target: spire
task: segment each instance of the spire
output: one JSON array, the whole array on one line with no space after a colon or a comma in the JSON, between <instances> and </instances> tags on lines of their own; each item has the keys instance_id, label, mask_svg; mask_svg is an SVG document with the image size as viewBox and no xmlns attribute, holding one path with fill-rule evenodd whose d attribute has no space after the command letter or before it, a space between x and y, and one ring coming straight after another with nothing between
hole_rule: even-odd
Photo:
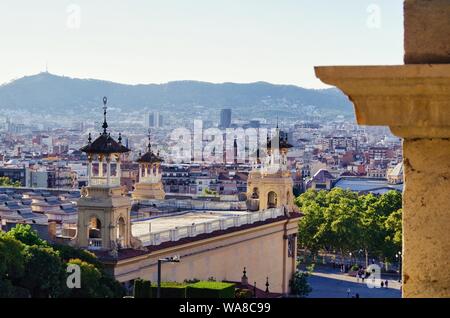
<instances>
[{"instance_id":1,"label":"spire","mask_svg":"<svg viewBox=\"0 0 450 318\"><path fill-rule=\"evenodd\" d=\"M103 104L104 104L103 108L104 112L104 121L102 126L103 130L103 134L105 135L107 134L107 130L108 126L106 118L107 110L107 97L104 97L103 100Z\"/></svg>"},{"instance_id":2,"label":"spire","mask_svg":"<svg viewBox=\"0 0 450 318\"><path fill-rule=\"evenodd\" d=\"M122 137L121 133L119 133L118 142L120 144L122 144Z\"/></svg>"},{"instance_id":3,"label":"spire","mask_svg":"<svg viewBox=\"0 0 450 318\"><path fill-rule=\"evenodd\" d=\"M151 129L148 129L148 150L150 153L151 149Z\"/></svg>"},{"instance_id":4,"label":"spire","mask_svg":"<svg viewBox=\"0 0 450 318\"><path fill-rule=\"evenodd\" d=\"M90 132L89 131L88 139L88 143L91 144L92 142L92 137Z\"/></svg>"}]
</instances>

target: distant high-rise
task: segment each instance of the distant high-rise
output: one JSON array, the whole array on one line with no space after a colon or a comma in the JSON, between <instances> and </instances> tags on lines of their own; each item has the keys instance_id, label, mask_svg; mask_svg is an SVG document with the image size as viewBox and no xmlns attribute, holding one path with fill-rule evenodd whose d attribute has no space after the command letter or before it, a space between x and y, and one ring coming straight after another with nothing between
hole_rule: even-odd
<instances>
[{"instance_id":1,"label":"distant high-rise","mask_svg":"<svg viewBox=\"0 0 450 318\"><path fill-rule=\"evenodd\" d=\"M231 126L231 116L232 112L231 109L222 109L220 115L220 119L219 128L223 129L228 128Z\"/></svg>"},{"instance_id":2,"label":"distant high-rise","mask_svg":"<svg viewBox=\"0 0 450 318\"><path fill-rule=\"evenodd\" d=\"M251 120L249 123L249 127L252 128L260 128L260 121L258 120Z\"/></svg>"},{"instance_id":3,"label":"distant high-rise","mask_svg":"<svg viewBox=\"0 0 450 318\"><path fill-rule=\"evenodd\" d=\"M159 128L163 126L163 116L158 112L151 112L150 114L149 112L148 123L148 127L151 128Z\"/></svg>"}]
</instances>

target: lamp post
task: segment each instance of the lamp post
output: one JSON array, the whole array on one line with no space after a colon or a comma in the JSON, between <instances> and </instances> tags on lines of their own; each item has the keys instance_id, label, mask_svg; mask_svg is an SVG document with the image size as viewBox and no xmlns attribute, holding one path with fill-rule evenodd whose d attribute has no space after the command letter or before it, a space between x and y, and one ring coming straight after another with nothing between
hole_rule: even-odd
<instances>
[{"instance_id":1,"label":"lamp post","mask_svg":"<svg viewBox=\"0 0 450 318\"><path fill-rule=\"evenodd\" d=\"M395 254L395 255L398 261L398 267L399 277L398 282L401 282L402 274L401 264L402 258L402 253L400 251Z\"/></svg>"},{"instance_id":2,"label":"lamp post","mask_svg":"<svg viewBox=\"0 0 450 318\"><path fill-rule=\"evenodd\" d=\"M160 298L161 294L161 267L162 263L179 263L180 261L180 260L179 256L173 256L175 257L171 257L163 258L158 260L158 270L157 289L157 298Z\"/></svg>"}]
</instances>

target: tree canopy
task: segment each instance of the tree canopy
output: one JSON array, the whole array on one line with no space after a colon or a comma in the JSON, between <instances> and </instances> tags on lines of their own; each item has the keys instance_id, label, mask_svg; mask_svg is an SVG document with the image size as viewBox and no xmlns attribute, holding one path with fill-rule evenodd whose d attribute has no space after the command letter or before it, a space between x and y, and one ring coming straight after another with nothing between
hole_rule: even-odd
<instances>
[{"instance_id":1,"label":"tree canopy","mask_svg":"<svg viewBox=\"0 0 450 318\"><path fill-rule=\"evenodd\" d=\"M401 235L402 194L396 191L390 191L379 196L371 194L362 195L346 190L336 188L330 191L308 191L296 198L296 203L302 211L304 215L299 224L299 245L315 254L320 250L331 252L337 252L343 254L363 252L383 259L394 260L396 252L401 249Z\"/></svg>"},{"instance_id":2,"label":"tree canopy","mask_svg":"<svg viewBox=\"0 0 450 318\"><path fill-rule=\"evenodd\" d=\"M90 252L63 245L53 245L40 238L30 225L19 224L8 232L0 232L0 297L35 297L39 298L84 297L110 298L123 296L124 292L120 284L106 272L101 264L94 255ZM79 265L81 273L81 288L70 289L66 283L69 274L66 271L68 264Z\"/></svg>"},{"instance_id":3,"label":"tree canopy","mask_svg":"<svg viewBox=\"0 0 450 318\"><path fill-rule=\"evenodd\" d=\"M0 186L5 187L21 187L21 183L18 181L10 181L12 180L8 177L0 177Z\"/></svg>"}]
</instances>

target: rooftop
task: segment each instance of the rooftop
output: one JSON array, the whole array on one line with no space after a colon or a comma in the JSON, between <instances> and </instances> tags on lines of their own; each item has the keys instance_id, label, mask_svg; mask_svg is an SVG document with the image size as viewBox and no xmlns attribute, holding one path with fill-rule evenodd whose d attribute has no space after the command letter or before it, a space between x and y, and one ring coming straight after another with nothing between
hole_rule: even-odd
<instances>
[{"instance_id":1,"label":"rooftop","mask_svg":"<svg viewBox=\"0 0 450 318\"><path fill-rule=\"evenodd\" d=\"M403 191L403 184L389 184L386 179L371 178L363 177L341 177L334 183L334 187L336 187L356 192L377 193L375 194L383 193L390 190Z\"/></svg>"},{"instance_id":2,"label":"rooftop","mask_svg":"<svg viewBox=\"0 0 450 318\"><path fill-rule=\"evenodd\" d=\"M83 152L90 154L104 154L121 153L125 153L131 150L121 144L121 137L119 134L119 142L115 141L110 135L109 133L103 133L93 142L91 142L91 137L89 136L89 144L80 149Z\"/></svg>"},{"instance_id":3,"label":"rooftop","mask_svg":"<svg viewBox=\"0 0 450 318\"><path fill-rule=\"evenodd\" d=\"M274 218L269 218L260 220L256 218L248 223L238 224L225 228L220 229L210 232L201 232L194 236L189 236L179 237L175 239L168 239L164 241L160 241L159 244L151 244L145 245L144 243L145 248L141 250L129 249L119 249L118 254L118 258L115 259L111 257L107 251L102 251L98 250L93 252L104 261L111 261L115 262L121 260L135 257L152 253L152 252L179 245L188 244L192 242L199 241L214 237L244 230L254 227L281 221L290 218L298 218L303 215L299 213L293 213L289 216L284 215L274 215ZM250 215L259 217L259 213L249 213ZM246 214L239 217L243 217L247 218ZM277 210L276 208L271 210Z\"/></svg>"},{"instance_id":4,"label":"rooftop","mask_svg":"<svg viewBox=\"0 0 450 318\"><path fill-rule=\"evenodd\" d=\"M192 225L193 224L201 224L237 216L249 214L249 212L239 211L188 211L190 212L174 215L164 216L160 216L143 221L141 220L133 222L132 227L132 232L135 237L149 233L149 223L151 226L151 232L160 232L168 230Z\"/></svg>"}]
</instances>

